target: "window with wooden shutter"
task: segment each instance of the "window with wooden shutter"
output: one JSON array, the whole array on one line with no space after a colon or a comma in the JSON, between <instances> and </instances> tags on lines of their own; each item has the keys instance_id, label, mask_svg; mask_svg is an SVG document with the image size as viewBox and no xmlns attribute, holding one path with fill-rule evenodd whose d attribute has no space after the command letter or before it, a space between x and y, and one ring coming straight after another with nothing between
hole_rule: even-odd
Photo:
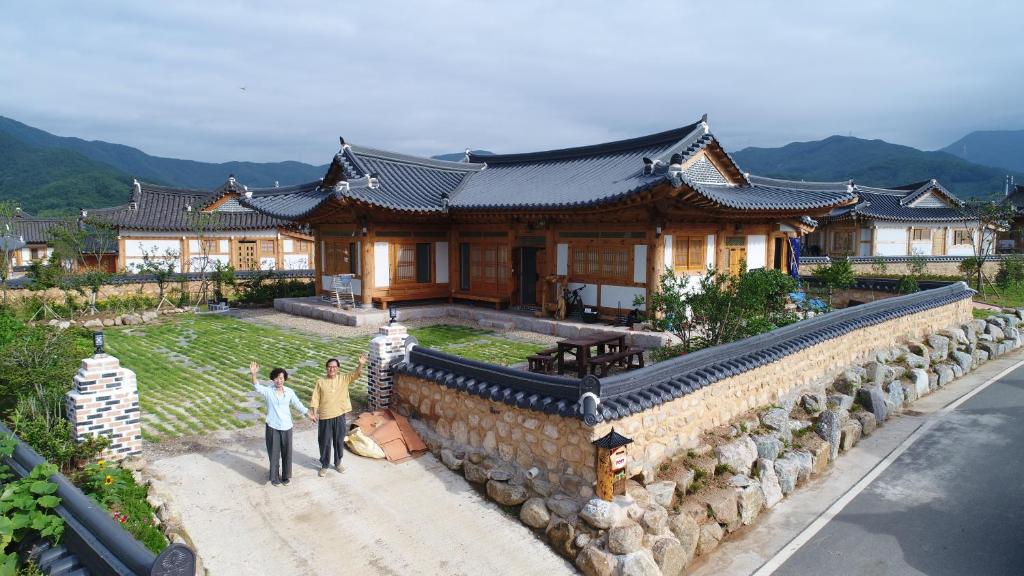
<instances>
[{"instance_id":1,"label":"window with wooden shutter","mask_svg":"<svg viewBox=\"0 0 1024 576\"><path fill-rule=\"evenodd\" d=\"M931 241L931 230L926 228L916 228L912 230L912 241Z\"/></svg>"},{"instance_id":2,"label":"window with wooden shutter","mask_svg":"<svg viewBox=\"0 0 1024 576\"><path fill-rule=\"evenodd\" d=\"M632 246L617 245L579 244L571 247L571 279L575 281L599 283L632 284Z\"/></svg>"},{"instance_id":3,"label":"window with wooden shutter","mask_svg":"<svg viewBox=\"0 0 1024 576\"><path fill-rule=\"evenodd\" d=\"M971 230L967 229L958 229L954 231L954 245L973 245L973 240Z\"/></svg>"},{"instance_id":4,"label":"window with wooden shutter","mask_svg":"<svg viewBox=\"0 0 1024 576\"><path fill-rule=\"evenodd\" d=\"M703 272L706 267L706 237L702 236L675 236L673 246L673 266L676 271L683 272Z\"/></svg>"},{"instance_id":5,"label":"window with wooden shutter","mask_svg":"<svg viewBox=\"0 0 1024 576\"><path fill-rule=\"evenodd\" d=\"M416 271L416 248L415 244L400 244L396 246L395 269L395 282L414 282Z\"/></svg>"},{"instance_id":6,"label":"window with wooden shutter","mask_svg":"<svg viewBox=\"0 0 1024 576\"><path fill-rule=\"evenodd\" d=\"M261 240L260 243L260 249L261 253L266 254L273 254L275 251L275 241L271 240Z\"/></svg>"}]
</instances>

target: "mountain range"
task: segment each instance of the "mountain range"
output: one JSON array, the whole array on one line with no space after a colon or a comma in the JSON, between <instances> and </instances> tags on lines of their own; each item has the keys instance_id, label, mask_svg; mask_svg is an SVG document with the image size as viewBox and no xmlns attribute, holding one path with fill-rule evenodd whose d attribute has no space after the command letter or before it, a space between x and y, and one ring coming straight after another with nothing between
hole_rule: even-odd
<instances>
[{"instance_id":1,"label":"mountain range","mask_svg":"<svg viewBox=\"0 0 1024 576\"><path fill-rule=\"evenodd\" d=\"M294 184L318 179L326 172L326 165L318 166L292 161L267 163L241 162L211 163L153 156L130 146L55 135L0 115L0 200L13 200L27 212L39 215L73 214L80 207L104 207L126 202L132 178L157 184L187 188L212 189L224 182L231 173L241 182L254 187ZM852 179L861 184L886 187L936 178L961 198L1001 196L1007 174L1012 174L1017 182L1024 184L1024 130L974 132L939 151L925 151L877 140L833 136L814 142L796 142L777 148L747 148L732 154L742 170L776 178L834 181ZM442 154L433 158L458 161L465 157L463 153Z\"/></svg>"}]
</instances>

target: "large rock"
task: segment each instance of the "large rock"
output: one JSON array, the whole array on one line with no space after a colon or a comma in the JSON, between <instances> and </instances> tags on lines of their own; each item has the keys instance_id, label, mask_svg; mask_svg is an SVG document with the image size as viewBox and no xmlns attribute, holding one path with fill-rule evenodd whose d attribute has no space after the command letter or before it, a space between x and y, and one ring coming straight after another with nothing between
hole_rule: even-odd
<instances>
[{"instance_id":1,"label":"large rock","mask_svg":"<svg viewBox=\"0 0 1024 576\"><path fill-rule=\"evenodd\" d=\"M704 524L700 527L700 535L696 552L700 555L706 555L717 547L725 533L722 527L716 522L711 521Z\"/></svg>"},{"instance_id":2,"label":"large rock","mask_svg":"<svg viewBox=\"0 0 1024 576\"><path fill-rule=\"evenodd\" d=\"M908 352L903 358L904 363L910 368L913 369L917 368L924 369L929 366L929 361L928 357L923 356Z\"/></svg>"},{"instance_id":3,"label":"large rock","mask_svg":"<svg viewBox=\"0 0 1024 576\"><path fill-rule=\"evenodd\" d=\"M855 400L854 397L846 394L833 394L828 396L827 401L828 405L834 405L836 409L845 410L850 410L852 407Z\"/></svg>"},{"instance_id":4,"label":"large rock","mask_svg":"<svg viewBox=\"0 0 1024 576\"><path fill-rule=\"evenodd\" d=\"M838 375L834 381L833 386L836 390L844 394L851 395L855 394L862 384L862 374L854 369L847 369Z\"/></svg>"},{"instance_id":5,"label":"large rock","mask_svg":"<svg viewBox=\"0 0 1024 576\"><path fill-rule=\"evenodd\" d=\"M689 559L683 550L681 545L675 538L665 537L655 541L651 547L651 553L663 576L677 576L681 575Z\"/></svg>"},{"instance_id":6,"label":"large rock","mask_svg":"<svg viewBox=\"0 0 1024 576\"><path fill-rule=\"evenodd\" d=\"M810 453L812 460L812 474L818 474L824 473L827 469L830 461L831 448L830 443L815 436L805 441L804 446L806 450Z\"/></svg>"},{"instance_id":7,"label":"large rock","mask_svg":"<svg viewBox=\"0 0 1024 576\"><path fill-rule=\"evenodd\" d=\"M801 397L801 404L808 413L815 414L823 410L826 408L826 400L825 395L816 393L809 393L811 394L806 394Z\"/></svg>"},{"instance_id":8,"label":"large rock","mask_svg":"<svg viewBox=\"0 0 1024 576\"><path fill-rule=\"evenodd\" d=\"M102 319L90 319L83 322L82 327L89 329L101 329L104 325Z\"/></svg>"},{"instance_id":9,"label":"large rock","mask_svg":"<svg viewBox=\"0 0 1024 576\"><path fill-rule=\"evenodd\" d=\"M770 408L760 416L761 423L766 427L774 431L782 432L788 429L789 411L783 408Z\"/></svg>"},{"instance_id":10,"label":"large rock","mask_svg":"<svg viewBox=\"0 0 1024 576\"><path fill-rule=\"evenodd\" d=\"M830 455L834 460L839 453L839 444L843 431L843 413L838 410L826 410L818 415L818 420L814 425L814 433L822 440L830 444L833 451ZM861 394L865 388L861 388L857 394Z\"/></svg>"},{"instance_id":11,"label":"large rock","mask_svg":"<svg viewBox=\"0 0 1024 576\"><path fill-rule=\"evenodd\" d=\"M676 484L676 494L679 499L685 496L688 491L690 486L694 481L695 477L695 473L692 469L686 468L680 468L670 477Z\"/></svg>"},{"instance_id":12,"label":"large rock","mask_svg":"<svg viewBox=\"0 0 1024 576\"><path fill-rule=\"evenodd\" d=\"M684 553L685 560L684 564L688 564L695 553L700 535L700 526L692 516L686 513L670 516L668 524L669 529L679 542Z\"/></svg>"},{"instance_id":13,"label":"large rock","mask_svg":"<svg viewBox=\"0 0 1024 576\"><path fill-rule=\"evenodd\" d=\"M841 450L845 452L853 448L859 441L861 437L862 431L861 425L859 421L855 419L850 419L842 426L842 437L840 443Z\"/></svg>"},{"instance_id":14,"label":"large rock","mask_svg":"<svg viewBox=\"0 0 1024 576\"><path fill-rule=\"evenodd\" d=\"M938 377L938 381L937 382L940 387L952 382L954 375L952 368L947 364L939 364L934 367L935 372Z\"/></svg>"},{"instance_id":15,"label":"large rock","mask_svg":"<svg viewBox=\"0 0 1024 576\"><path fill-rule=\"evenodd\" d=\"M587 502L579 512L579 516L591 526L598 529L609 529L623 518L624 512L620 507L613 503L598 498L594 498Z\"/></svg>"},{"instance_id":16,"label":"large rock","mask_svg":"<svg viewBox=\"0 0 1024 576\"><path fill-rule=\"evenodd\" d=\"M950 348L950 339L944 336L935 334L927 336L926 340L931 351L929 357L932 362L937 362L945 360L948 356Z\"/></svg>"},{"instance_id":17,"label":"large rock","mask_svg":"<svg viewBox=\"0 0 1024 576\"><path fill-rule=\"evenodd\" d=\"M573 543L575 536L575 529L573 525L567 521L559 519L554 522L547 530L546 534L550 542L553 549L560 555L569 559L573 559L575 555Z\"/></svg>"},{"instance_id":18,"label":"large rock","mask_svg":"<svg viewBox=\"0 0 1024 576\"><path fill-rule=\"evenodd\" d=\"M804 449L805 450L797 450L790 452L782 458L790 458L795 460L799 466L798 479L798 484L807 481L810 477L813 470L813 464L814 462L812 453L808 450Z\"/></svg>"},{"instance_id":19,"label":"large rock","mask_svg":"<svg viewBox=\"0 0 1024 576\"><path fill-rule=\"evenodd\" d=\"M482 465L474 463L469 460L463 461L463 471L467 481L480 484L488 481L487 469Z\"/></svg>"},{"instance_id":20,"label":"large rock","mask_svg":"<svg viewBox=\"0 0 1024 576\"><path fill-rule=\"evenodd\" d=\"M488 480L486 487L486 491L488 496L500 504L507 506L515 506L523 503L527 500L529 496L528 492L524 486L493 480Z\"/></svg>"},{"instance_id":21,"label":"large rock","mask_svg":"<svg viewBox=\"0 0 1024 576\"><path fill-rule=\"evenodd\" d=\"M544 499L539 497L536 497L526 500L520 510L520 518L523 523L532 528L538 529L546 527L550 520L550 515L546 505Z\"/></svg>"},{"instance_id":22,"label":"large rock","mask_svg":"<svg viewBox=\"0 0 1024 576\"><path fill-rule=\"evenodd\" d=\"M1005 338L1005 335L1003 329L995 324L990 322L986 327L985 333L991 336L994 341L999 341Z\"/></svg>"},{"instance_id":23,"label":"large rock","mask_svg":"<svg viewBox=\"0 0 1024 576\"><path fill-rule=\"evenodd\" d=\"M877 421L872 413L861 410L850 415L861 425L861 432L864 437L869 436L874 432L877 427Z\"/></svg>"},{"instance_id":24,"label":"large rock","mask_svg":"<svg viewBox=\"0 0 1024 576\"><path fill-rule=\"evenodd\" d=\"M640 520L641 527L649 534L655 535L663 533L667 527L668 519L668 513L666 509L656 504L652 504L644 510L643 515Z\"/></svg>"},{"instance_id":25,"label":"large rock","mask_svg":"<svg viewBox=\"0 0 1024 576\"><path fill-rule=\"evenodd\" d=\"M771 508L783 499L783 493L772 461L761 459L757 461L757 473L764 495L766 508Z\"/></svg>"},{"instance_id":26,"label":"large rock","mask_svg":"<svg viewBox=\"0 0 1024 576\"><path fill-rule=\"evenodd\" d=\"M743 525L751 525L765 505L764 493L763 493L760 482L754 481L745 487L736 489L738 501L740 520Z\"/></svg>"},{"instance_id":27,"label":"large rock","mask_svg":"<svg viewBox=\"0 0 1024 576\"><path fill-rule=\"evenodd\" d=\"M774 467L781 491L786 496L795 489L800 475L800 463L796 458L787 456L775 460Z\"/></svg>"},{"instance_id":28,"label":"large rock","mask_svg":"<svg viewBox=\"0 0 1024 576\"><path fill-rule=\"evenodd\" d=\"M887 399L892 406L895 412L901 412L904 401L904 394L903 387L901 382L895 381L882 388L887 392Z\"/></svg>"},{"instance_id":29,"label":"large rock","mask_svg":"<svg viewBox=\"0 0 1024 576\"><path fill-rule=\"evenodd\" d=\"M657 564L649 551L645 550L639 550L621 558L619 564L619 576L661 576L662 574Z\"/></svg>"},{"instance_id":30,"label":"large rock","mask_svg":"<svg viewBox=\"0 0 1024 576\"><path fill-rule=\"evenodd\" d=\"M560 494L556 494L546 500L546 508L551 512L563 518L570 518L578 514L580 510L580 506L577 500L568 496Z\"/></svg>"},{"instance_id":31,"label":"large rock","mask_svg":"<svg viewBox=\"0 0 1024 576\"><path fill-rule=\"evenodd\" d=\"M464 461L464 458L459 456L452 450L448 448L443 448L440 453L442 463L451 470L456 471L462 469Z\"/></svg>"},{"instance_id":32,"label":"large rock","mask_svg":"<svg viewBox=\"0 0 1024 576\"><path fill-rule=\"evenodd\" d=\"M650 494L644 486L637 482L631 479L625 481L625 493L633 499L639 506L644 507L650 503Z\"/></svg>"},{"instance_id":33,"label":"large rock","mask_svg":"<svg viewBox=\"0 0 1024 576\"><path fill-rule=\"evenodd\" d=\"M883 385L893 381L896 376L895 370L891 367L883 363L873 361L867 363L864 367L866 371L866 380L877 385Z\"/></svg>"},{"instance_id":34,"label":"large rock","mask_svg":"<svg viewBox=\"0 0 1024 576\"><path fill-rule=\"evenodd\" d=\"M776 432L771 434L757 435L752 435L751 438L757 449L757 457L772 460L777 458L781 450L783 445Z\"/></svg>"},{"instance_id":35,"label":"large rock","mask_svg":"<svg viewBox=\"0 0 1024 576\"><path fill-rule=\"evenodd\" d=\"M593 546L589 546L582 549L577 556L575 562L576 566L584 576L612 576L615 572L618 566L618 559L613 555Z\"/></svg>"},{"instance_id":36,"label":"large rock","mask_svg":"<svg viewBox=\"0 0 1024 576\"><path fill-rule=\"evenodd\" d=\"M737 522L739 517L737 496L734 489L720 488L722 489L713 489L701 492L696 495L696 500L706 506L711 516L720 523L730 525Z\"/></svg>"},{"instance_id":37,"label":"large rock","mask_svg":"<svg viewBox=\"0 0 1024 576\"><path fill-rule=\"evenodd\" d=\"M124 325L128 325L130 326L142 324L143 322L142 316L138 314L127 314L123 316L122 321Z\"/></svg>"},{"instance_id":38,"label":"large rock","mask_svg":"<svg viewBox=\"0 0 1024 576\"><path fill-rule=\"evenodd\" d=\"M943 330L940 330L940 334L949 338L953 349L957 345L968 345L971 343L963 329L956 326L951 326Z\"/></svg>"},{"instance_id":39,"label":"large rock","mask_svg":"<svg viewBox=\"0 0 1024 576\"><path fill-rule=\"evenodd\" d=\"M715 448L715 453L719 464L730 466L734 472L749 474L752 465L757 458L758 452L757 447L749 436L743 436L736 440L719 446Z\"/></svg>"},{"instance_id":40,"label":"large rock","mask_svg":"<svg viewBox=\"0 0 1024 576\"><path fill-rule=\"evenodd\" d=\"M153 322L159 318L159 314L155 311L146 311L141 314L142 322Z\"/></svg>"},{"instance_id":41,"label":"large rock","mask_svg":"<svg viewBox=\"0 0 1024 576\"><path fill-rule=\"evenodd\" d=\"M886 402L886 395L881 388L872 386L873 387L862 388L858 393L858 399L861 405L874 414L877 422L884 422L888 417L889 411Z\"/></svg>"},{"instance_id":42,"label":"large rock","mask_svg":"<svg viewBox=\"0 0 1024 576\"><path fill-rule=\"evenodd\" d=\"M910 378L916 393L916 397L920 398L926 395L930 392L929 379L928 373L923 369L912 369L909 373L909 378Z\"/></svg>"},{"instance_id":43,"label":"large rock","mask_svg":"<svg viewBox=\"0 0 1024 576\"><path fill-rule=\"evenodd\" d=\"M615 554L628 554L637 550L641 547L643 541L644 531L640 525L632 521L626 521L621 525L611 528L608 532L608 550Z\"/></svg>"},{"instance_id":44,"label":"large rock","mask_svg":"<svg viewBox=\"0 0 1024 576\"><path fill-rule=\"evenodd\" d=\"M646 488L649 494L649 500L663 507L667 508L671 506L676 489L676 481L667 480L652 483L647 485Z\"/></svg>"}]
</instances>

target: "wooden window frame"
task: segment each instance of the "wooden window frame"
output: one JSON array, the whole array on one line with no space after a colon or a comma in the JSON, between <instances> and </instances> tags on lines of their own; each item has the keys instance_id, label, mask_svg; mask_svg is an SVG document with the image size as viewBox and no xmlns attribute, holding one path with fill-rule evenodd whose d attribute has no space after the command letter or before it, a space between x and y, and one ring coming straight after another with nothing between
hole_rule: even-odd
<instances>
[{"instance_id":1,"label":"wooden window frame","mask_svg":"<svg viewBox=\"0 0 1024 576\"><path fill-rule=\"evenodd\" d=\"M931 242L932 238L931 229L929 228L911 228L911 242ZM926 233L926 237L920 238L918 237L918 233Z\"/></svg>"},{"instance_id":2,"label":"wooden window frame","mask_svg":"<svg viewBox=\"0 0 1024 576\"><path fill-rule=\"evenodd\" d=\"M568 272L570 281L592 284L623 285L632 286L637 284L634 280L634 245L615 242L577 242L569 244ZM617 254L624 262L620 274L609 274L606 259L607 254ZM583 263L579 262L581 256L587 260Z\"/></svg>"},{"instance_id":3,"label":"wooden window frame","mask_svg":"<svg viewBox=\"0 0 1024 576\"><path fill-rule=\"evenodd\" d=\"M830 254L844 254L848 255L853 254L854 246L856 242L857 230L834 230L832 233L832 240L829 251ZM848 240L846 249L841 249L837 240L840 238L844 238Z\"/></svg>"},{"instance_id":4,"label":"wooden window frame","mask_svg":"<svg viewBox=\"0 0 1024 576\"><path fill-rule=\"evenodd\" d=\"M396 285L409 286L433 284L436 282L436 271L435 267L436 257L436 244L433 242L419 242L412 239L411 241L397 242L391 242L390 259L390 281ZM418 282L416 273L417 269L417 244L425 244L429 246L429 256L427 264L429 268L429 280L426 282ZM399 275L399 260L403 250L411 250L413 255L412 258L412 274L411 278L401 278Z\"/></svg>"},{"instance_id":5,"label":"wooden window frame","mask_svg":"<svg viewBox=\"0 0 1024 576\"><path fill-rule=\"evenodd\" d=\"M953 240L952 245L956 246L959 245L967 245L972 246L974 245L973 236L973 230L969 229L953 229ZM961 235L966 236L965 241L960 241Z\"/></svg>"},{"instance_id":6,"label":"wooden window frame","mask_svg":"<svg viewBox=\"0 0 1024 576\"><path fill-rule=\"evenodd\" d=\"M673 235L672 269L678 273L704 273L707 268L707 235L680 235ZM700 247L698 254L699 256L699 262L694 262L691 257L693 254L692 249L692 245L695 241L699 241ZM679 257L685 252L686 256L685 260Z\"/></svg>"}]
</instances>

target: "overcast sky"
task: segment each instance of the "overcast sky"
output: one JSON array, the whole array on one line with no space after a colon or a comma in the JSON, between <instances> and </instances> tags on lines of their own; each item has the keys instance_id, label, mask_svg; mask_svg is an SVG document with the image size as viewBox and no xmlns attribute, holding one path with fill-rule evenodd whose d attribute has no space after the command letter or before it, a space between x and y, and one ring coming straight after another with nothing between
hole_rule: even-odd
<instances>
[{"instance_id":1,"label":"overcast sky","mask_svg":"<svg viewBox=\"0 0 1024 576\"><path fill-rule=\"evenodd\" d=\"M151 154L207 161L292 159L323 165L336 153L338 135L358 144L422 155L481 148L504 153L556 148L626 138L686 125L708 112L712 130L727 149L777 145L838 134L880 139L925 149L940 148L977 129L1024 129L1024 3L1016 2L776 2L563 2L520 0L512 2L316 2L176 1L168 2L7 1L0 4L0 114L57 134L128 144Z\"/></svg>"}]
</instances>

